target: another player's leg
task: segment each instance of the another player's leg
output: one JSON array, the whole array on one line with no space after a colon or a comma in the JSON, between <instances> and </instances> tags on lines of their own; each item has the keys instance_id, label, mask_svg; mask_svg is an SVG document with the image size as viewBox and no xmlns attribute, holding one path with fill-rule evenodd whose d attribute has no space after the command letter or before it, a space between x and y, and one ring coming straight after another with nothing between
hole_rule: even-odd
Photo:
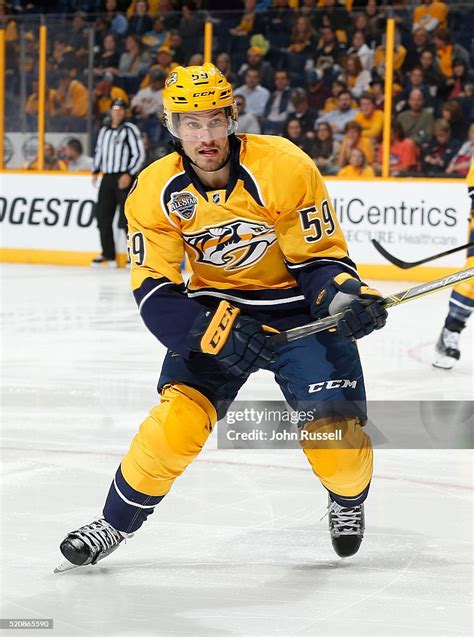
<instances>
[{"instance_id":1,"label":"another player's leg","mask_svg":"<svg viewBox=\"0 0 474 637\"><path fill-rule=\"evenodd\" d=\"M114 551L124 539L138 530L171 488L175 480L199 454L212 430L217 418L216 405L231 402L245 379L224 375L216 362L205 356L199 355L192 361L186 361L180 356L168 353L164 363L159 385L161 391L161 402L144 421L119 467L110 488L101 518L68 534L61 544L60 549L67 562L57 570L66 570L72 566L94 564Z\"/></svg>"},{"instance_id":2,"label":"another player's leg","mask_svg":"<svg viewBox=\"0 0 474 637\"><path fill-rule=\"evenodd\" d=\"M116 261L115 244L113 234L113 221L115 214L117 203L116 192L116 185L117 175L109 174L103 176L100 184L97 203L95 208L100 238L102 253L92 261L92 266L98 266L117 267Z\"/></svg>"},{"instance_id":3,"label":"another player's leg","mask_svg":"<svg viewBox=\"0 0 474 637\"><path fill-rule=\"evenodd\" d=\"M449 304L449 311L440 335L436 344L436 354L433 362L433 366L445 369L451 369L460 358L461 354L460 347L460 339L461 333L464 329L470 316L474 310L474 285L470 282L465 282L454 287L451 294ZM474 267L474 255L468 259L466 267Z\"/></svg>"},{"instance_id":4,"label":"another player's leg","mask_svg":"<svg viewBox=\"0 0 474 637\"><path fill-rule=\"evenodd\" d=\"M434 367L446 369L451 369L460 358L461 354L460 347L460 339L461 333L464 329L470 316L474 310L474 284L470 281L459 284L454 287L451 293L449 304L449 311L437 342L435 358L433 362ZM469 235L469 241L474 241L474 196L473 198L473 209L471 212L471 217ZM468 255L466 268L474 267L474 246L468 249Z\"/></svg>"},{"instance_id":5,"label":"another player's leg","mask_svg":"<svg viewBox=\"0 0 474 637\"><path fill-rule=\"evenodd\" d=\"M364 502L367 497L373 468L373 456L370 438L362 428L365 421L365 387L357 347L352 341L341 339L336 333L323 333L283 347L278 360L285 362L276 372L276 377L287 400L293 408L307 412L314 410L318 417L302 426L309 433L337 434L340 440L315 441L315 436L310 440L302 442L303 450L311 465L313 471L329 494L328 518L332 544L337 554L342 557L351 556L359 550L364 534Z\"/></svg>"}]
</instances>

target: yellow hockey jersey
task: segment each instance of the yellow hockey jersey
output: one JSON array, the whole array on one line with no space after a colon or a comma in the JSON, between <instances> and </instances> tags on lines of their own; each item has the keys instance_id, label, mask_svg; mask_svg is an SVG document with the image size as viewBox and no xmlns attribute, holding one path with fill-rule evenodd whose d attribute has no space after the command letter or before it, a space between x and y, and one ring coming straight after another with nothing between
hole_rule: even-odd
<instances>
[{"instance_id":1,"label":"yellow hockey jersey","mask_svg":"<svg viewBox=\"0 0 474 637\"><path fill-rule=\"evenodd\" d=\"M153 163L141 173L126 201L126 214L129 226L129 248L133 291L144 321L160 340L176 351L183 351L183 339L201 306L212 306L225 299L276 327L285 328L308 320L311 300L328 279L342 271L356 275L355 267L348 257L347 246L322 179L313 161L290 141L274 136L243 135L231 137L230 178L226 189L209 190L199 181L188 158L175 152ZM192 273L185 290L181 273L181 264L186 253Z\"/></svg>"}]
</instances>

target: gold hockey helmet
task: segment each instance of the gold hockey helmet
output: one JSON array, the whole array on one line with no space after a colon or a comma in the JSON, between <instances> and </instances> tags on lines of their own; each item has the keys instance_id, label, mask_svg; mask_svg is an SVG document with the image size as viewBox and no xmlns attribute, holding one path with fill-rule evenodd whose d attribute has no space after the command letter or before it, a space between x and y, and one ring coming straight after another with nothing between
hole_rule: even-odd
<instances>
[{"instance_id":1,"label":"gold hockey helmet","mask_svg":"<svg viewBox=\"0 0 474 637\"><path fill-rule=\"evenodd\" d=\"M177 67L170 72L165 82L163 93L164 121L166 126L173 136L183 139L200 140L204 134L205 127L200 130L197 126L189 131L180 130L179 121L179 114L189 113L210 112L219 109L224 109L227 120L227 126L216 127L212 134L213 137L231 135L237 131L237 110L234 103L232 87L223 74L213 64L207 63L201 66Z\"/></svg>"}]
</instances>

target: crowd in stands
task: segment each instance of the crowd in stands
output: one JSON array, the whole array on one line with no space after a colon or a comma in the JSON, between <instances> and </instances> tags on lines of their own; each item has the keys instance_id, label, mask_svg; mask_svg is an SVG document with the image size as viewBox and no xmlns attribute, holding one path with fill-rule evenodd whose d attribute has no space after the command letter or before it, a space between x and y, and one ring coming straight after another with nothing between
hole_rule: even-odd
<instances>
[{"instance_id":1,"label":"crowd in stands","mask_svg":"<svg viewBox=\"0 0 474 637\"><path fill-rule=\"evenodd\" d=\"M92 135L106 120L113 99L122 98L129 104L129 117L143 133L149 163L169 151L169 135L161 124L162 92L166 75L178 64L202 64L204 20L211 20L214 28L213 60L234 86L240 133L259 133L285 136L311 156L323 174L353 178L380 175L382 167L386 53L385 42L386 17L396 18L390 157L390 175L465 177L474 146L474 72L474 10L467 5L457 7L433 0L384 2L375 0L230 0L224 3L209 1L149 0L57 1L11 0L3 9L7 43L6 96L10 130L19 129L22 116L30 131L36 130L38 107L38 13L51 12L44 20L48 26L47 89L46 101L47 131L85 133L88 116L93 118ZM23 113L18 108L22 77L26 76L27 93ZM89 54L93 37L93 62Z\"/></svg>"}]
</instances>

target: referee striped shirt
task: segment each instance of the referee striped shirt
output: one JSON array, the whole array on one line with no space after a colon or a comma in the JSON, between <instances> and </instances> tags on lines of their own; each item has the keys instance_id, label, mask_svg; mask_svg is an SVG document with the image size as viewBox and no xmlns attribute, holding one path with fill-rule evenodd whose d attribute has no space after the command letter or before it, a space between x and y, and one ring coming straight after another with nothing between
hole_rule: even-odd
<instances>
[{"instance_id":1,"label":"referee striped shirt","mask_svg":"<svg viewBox=\"0 0 474 637\"><path fill-rule=\"evenodd\" d=\"M110 125L104 126L100 129L94 154L93 171L95 173L101 172L105 174L120 173L127 173L134 177L138 173L145 159L145 151L138 128L133 124L129 122L124 122L114 129Z\"/></svg>"}]
</instances>

